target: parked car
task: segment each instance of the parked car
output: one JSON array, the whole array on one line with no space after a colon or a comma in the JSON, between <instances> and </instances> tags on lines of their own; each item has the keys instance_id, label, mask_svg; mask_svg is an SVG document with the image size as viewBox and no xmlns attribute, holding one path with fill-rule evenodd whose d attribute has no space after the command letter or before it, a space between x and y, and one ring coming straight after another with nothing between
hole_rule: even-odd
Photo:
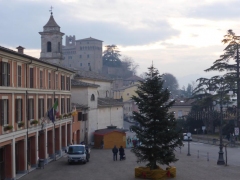
<instances>
[{"instance_id":1,"label":"parked car","mask_svg":"<svg viewBox=\"0 0 240 180\"><path fill-rule=\"evenodd\" d=\"M192 141L192 137L191 136L189 137L188 138L187 133L183 133L183 141Z\"/></svg>"},{"instance_id":2,"label":"parked car","mask_svg":"<svg viewBox=\"0 0 240 180\"><path fill-rule=\"evenodd\" d=\"M89 148L84 145L80 145L76 144L78 145L71 145L67 148L66 152L68 155L68 163L71 164L73 162L80 162L84 164L89 161L90 155L90 148Z\"/></svg>"}]
</instances>

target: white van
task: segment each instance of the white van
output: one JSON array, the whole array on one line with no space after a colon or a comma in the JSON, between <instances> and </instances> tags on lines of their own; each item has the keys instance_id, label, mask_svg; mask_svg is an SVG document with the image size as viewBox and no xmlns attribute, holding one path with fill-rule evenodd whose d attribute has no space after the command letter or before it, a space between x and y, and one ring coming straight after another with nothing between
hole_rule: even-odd
<instances>
[{"instance_id":1,"label":"white van","mask_svg":"<svg viewBox=\"0 0 240 180\"><path fill-rule=\"evenodd\" d=\"M73 162L80 162L85 164L89 160L90 156L89 154L90 152L88 153L86 148L85 145L70 145L67 150L66 152L68 155L68 163L71 164Z\"/></svg>"}]
</instances>

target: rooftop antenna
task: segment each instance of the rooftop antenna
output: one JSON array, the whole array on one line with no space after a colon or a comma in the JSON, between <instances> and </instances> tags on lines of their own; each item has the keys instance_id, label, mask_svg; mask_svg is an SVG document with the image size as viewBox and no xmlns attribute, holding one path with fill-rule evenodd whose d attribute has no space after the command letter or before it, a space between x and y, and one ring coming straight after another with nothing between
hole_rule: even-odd
<instances>
[{"instance_id":1,"label":"rooftop antenna","mask_svg":"<svg viewBox=\"0 0 240 180\"><path fill-rule=\"evenodd\" d=\"M51 6L49 11L49 13L50 11L52 16L52 11L53 7Z\"/></svg>"}]
</instances>

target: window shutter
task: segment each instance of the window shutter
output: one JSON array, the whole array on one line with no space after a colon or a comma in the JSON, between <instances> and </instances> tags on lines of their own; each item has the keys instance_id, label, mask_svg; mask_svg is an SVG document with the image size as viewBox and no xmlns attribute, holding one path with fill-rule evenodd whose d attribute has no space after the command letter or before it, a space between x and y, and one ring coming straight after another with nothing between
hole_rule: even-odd
<instances>
[{"instance_id":1,"label":"window shutter","mask_svg":"<svg viewBox=\"0 0 240 180\"><path fill-rule=\"evenodd\" d=\"M41 118L41 107L42 109L41 104L41 99L38 99L38 118Z\"/></svg>"},{"instance_id":2,"label":"window shutter","mask_svg":"<svg viewBox=\"0 0 240 180\"><path fill-rule=\"evenodd\" d=\"M7 63L7 86L10 86L10 65L11 64Z\"/></svg>"},{"instance_id":3,"label":"window shutter","mask_svg":"<svg viewBox=\"0 0 240 180\"><path fill-rule=\"evenodd\" d=\"M27 113L28 117L27 116L27 121L30 120L30 107L29 109L30 105L29 107L30 103L30 99L27 99L27 107L26 105L27 109Z\"/></svg>"},{"instance_id":4,"label":"window shutter","mask_svg":"<svg viewBox=\"0 0 240 180\"><path fill-rule=\"evenodd\" d=\"M9 100L7 98L6 102L7 100L7 124L9 124Z\"/></svg>"},{"instance_id":5,"label":"window shutter","mask_svg":"<svg viewBox=\"0 0 240 180\"><path fill-rule=\"evenodd\" d=\"M21 101L20 105L21 103L21 121L23 121L23 100L21 98L20 102Z\"/></svg>"},{"instance_id":6,"label":"window shutter","mask_svg":"<svg viewBox=\"0 0 240 180\"><path fill-rule=\"evenodd\" d=\"M3 120L3 101L4 100L0 99L0 122L2 126L4 125Z\"/></svg>"},{"instance_id":7,"label":"window shutter","mask_svg":"<svg viewBox=\"0 0 240 180\"><path fill-rule=\"evenodd\" d=\"M33 88L33 68L30 68L30 88Z\"/></svg>"},{"instance_id":8,"label":"window shutter","mask_svg":"<svg viewBox=\"0 0 240 180\"><path fill-rule=\"evenodd\" d=\"M43 118L45 113L44 110L44 99L42 100L43 102L42 108L43 116Z\"/></svg>"},{"instance_id":9,"label":"window shutter","mask_svg":"<svg viewBox=\"0 0 240 180\"><path fill-rule=\"evenodd\" d=\"M82 119L82 112L78 112L78 121L81 121Z\"/></svg>"},{"instance_id":10,"label":"window shutter","mask_svg":"<svg viewBox=\"0 0 240 180\"><path fill-rule=\"evenodd\" d=\"M32 99L32 113L33 117L32 117L34 120L34 99Z\"/></svg>"},{"instance_id":11,"label":"window shutter","mask_svg":"<svg viewBox=\"0 0 240 180\"><path fill-rule=\"evenodd\" d=\"M18 114L19 116L18 110L19 112L18 107L18 99L15 99L15 122L18 122Z\"/></svg>"},{"instance_id":12,"label":"window shutter","mask_svg":"<svg viewBox=\"0 0 240 180\"><path fill-rule=\"evenodd\" d=\"M2 77L3 69L2 61L0 61L0 71L1 69L0 74L0 86L2 86L2 81L3 75Z\"/></svg>"}]
</instances>

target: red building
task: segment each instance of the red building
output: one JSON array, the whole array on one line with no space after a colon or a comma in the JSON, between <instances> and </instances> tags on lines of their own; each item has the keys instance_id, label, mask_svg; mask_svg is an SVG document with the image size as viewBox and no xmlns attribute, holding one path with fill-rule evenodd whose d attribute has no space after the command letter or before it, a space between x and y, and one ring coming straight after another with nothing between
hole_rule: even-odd
<instances>
[{"instance_id":1,"label":"red building","mask_svg":"<svg viewBox=\"0 0 240 180\"><path fill-rule=\"evenodd\" d=\"M75 117L71 117L71 105L70 101L71 95L70 91L71 87L70 77L74 72L63 67L55 65L24 54L22 47L18 47L18 52L5 48L0 46L0 179L14 179L20 174L25 173L31 169L38 166L38 160L43 158L46 164L51 160L62 156L62 152L69 143L80 143L80 124ZM56 119L54 125L47 117L47 112L57 100L60 118Z\"/></svg>"}]
</instances>

